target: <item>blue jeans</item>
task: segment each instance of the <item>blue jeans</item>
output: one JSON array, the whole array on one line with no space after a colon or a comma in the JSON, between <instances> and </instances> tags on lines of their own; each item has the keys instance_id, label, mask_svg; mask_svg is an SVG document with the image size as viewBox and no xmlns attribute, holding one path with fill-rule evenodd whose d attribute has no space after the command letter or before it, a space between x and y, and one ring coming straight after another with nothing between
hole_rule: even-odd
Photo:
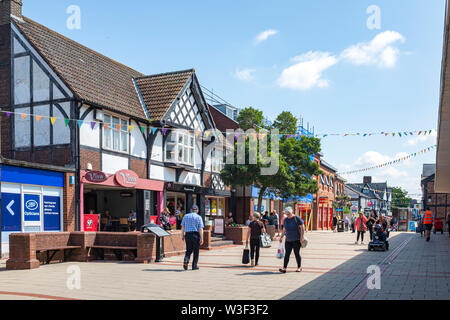
<instances>
[{"instance_id":1,"label":"blue jeans","mask_svg":"<svg viewBox=\"0 0 450 320\"><path fill-rule=\"evenodd\" d=\"M191 255L194 254L192 267L196 269L198 262L199 258L200 240L200 234L197 232L187 232L185 236L186 248L186 252L184 260L185 263L189 263Z\"/></svg>"}]
</instances>

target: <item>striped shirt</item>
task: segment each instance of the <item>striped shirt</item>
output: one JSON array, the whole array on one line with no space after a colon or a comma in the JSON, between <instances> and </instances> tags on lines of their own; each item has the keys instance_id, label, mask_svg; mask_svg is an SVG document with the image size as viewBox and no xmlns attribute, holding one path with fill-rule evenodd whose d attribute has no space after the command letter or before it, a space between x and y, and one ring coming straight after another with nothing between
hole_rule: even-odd
<instances>
[{"instance_id":1,"label":"striped shirt","mask_svg":"<svg viewBox=\"0 0 450 320\"><path fill-rule=\"evenodd\" d=\"M202 220L201 216L196 213L190 213L185 215L183 219L181 224L184 228L184 232L199 232L199 228L204 228L203 220Z\"/></svg>"}]
</instances>

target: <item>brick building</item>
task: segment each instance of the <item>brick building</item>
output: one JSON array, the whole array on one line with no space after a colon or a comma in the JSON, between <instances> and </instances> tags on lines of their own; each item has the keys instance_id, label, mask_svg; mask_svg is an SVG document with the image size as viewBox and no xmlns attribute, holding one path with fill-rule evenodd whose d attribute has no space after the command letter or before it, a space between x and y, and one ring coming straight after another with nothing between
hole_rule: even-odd
<instances>
[{"instance_id":1,"label":"brick building","mask_svg":"<svg viewBox=\"0 0 450 320\"><path fill-rule=\"evenodd\" d=\"M444 222L446 221L446 217L449 212L450 214L450 194L446 193L440 193L436 192L435 188L436 168L436 164L423 164L423 170L421 179L421 183L423 198L422 196L423 207L425 211L428 207L433 213L436 218L440 218ZM444 224L444 228L446 228L445 223Z\"/></svg>"},{"instance_id":2,"label":"brick building","mask_svg":"<svg viewBox=\"0 0 450 320\"><path fill-rule=\"evenodd\" d=\"M218 175L222 165L221 149L215 149L215 133L203 136L216 128L204 98L194 69L148 76L113 60L22 16L22 0L6 0L0 2L0 110L2 167L1 184L2 204L2 246L6 248L9 233L20 231L63 231L84 230L84 213L104 213L108 210L115 221L126 218L131 210L137 212L137 226L148 223L167 206L173 213L178 206L186 213L194 203L198 205L206 220L225 216L231 191L221 181Z\"/></svg>"}]
</instances>

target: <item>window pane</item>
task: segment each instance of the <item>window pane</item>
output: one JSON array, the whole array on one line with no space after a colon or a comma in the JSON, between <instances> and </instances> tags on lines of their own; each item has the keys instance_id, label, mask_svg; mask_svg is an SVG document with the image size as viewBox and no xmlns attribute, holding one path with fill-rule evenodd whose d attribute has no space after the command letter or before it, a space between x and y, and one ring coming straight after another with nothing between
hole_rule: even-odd
<instances>
[{"instance_id":1,"label":"window pane","mask_svg":"<svg viewBox=\"0 0 450 320\"><path fill-rule=\"evenodd\" d=\"M116 126L118 123L119 125L119 119L114 117L112 117L113 121L113 125Z\"/></svg>"},{"instance_id":2,"label":"window pane","mask_svg":"<svg viewBox=\"0 0 450 320\"><path fill-rule=\"evenodd\" d=\"M112 141L111 134L111 130L110 128L106 128L104 129L104 133L105 147L108 148L112 148Z\"/></svg>"},{"instance_id":3,"label":"window pane","mask_svg":"<svg viewBox=\"0 0 450 320\"><path fill-rule=\"evenodd\" d=\"M178 142L179 144L183 144L183 137L184 137L181 133L178 137Z\"/></svg>"},{"instance_id":4,"label":"window pane","mask_svg":"<svg viewBox=\"0 0 450 320\"><path fill-rule=\"evenodd\" d=\"M173 161L175 158L175 145L173 144L166 144L166 160L171 161Z\"/></svg>"},{"instance_id":5,"label":"window pane","mask_svg":"<svg viewBox=\"0 0 450 320\"><path fill-rule=\"evenodd\" d=\"M119 147L120 142L119 139L119 134L116 129L112 129L113 131L113 150L118 150L116 151L120 150Z\"/></svg>"},{"instance_id":6,"label":"window pane","mask_svg":"<svg viewBox=\"0 0 450 320\"><path fill-rule=\"evenodd\" d=\"M128 151L128 134L123 132L121 134L121 151L125 152Z\"/></svg>"},{"instance_id":7,"label":"window pane","mask_svg":"<svg viewBox=\"0 0 450 320\"><path fill-rule=\"evenodd\" d=\"M194 147L194 138L192 135L190 138L190 146L193 147Z\"/></svg>"},{"instance_id":8,"label":"window pane","mask_svg":"<svg viewBox=\"0 0 450 320\"><path fill-rule=\"evenodd\" d=\"M121 124L122 126L121 130L123 131L127 131L128 130L127 126L128 128L128 122L125 120L121 120Z\"/></svg>"},{"instance_id":9,"label":"window pane","mask_svg":"<svg viewBox=\"0 0 450 320\"><path fill-rule=\"evenodd\" d=\"M189 163L192 165L194 165L194 149L190 149L190 158Z\"/></svg>"},{"instance_id":10,"label":"window pane","mask_svg":"<svg viewBox=\"0 0 450 320\"><path fill-rule=\"evenodd\" d=\"M184 150L184 161L185 163L189 163L189 149L185 147Z\"/></svg>"},{"instance_id":11,"label":"window pane","mask_svg":"<svg viewBox=\"0 0 450 320\"><path fill-rule=\"evenodd\" d=\"M104 122L110 124L111 124L111 117L108 115L104 115Z\"/></svg>"},{"instance_id":12,"label":"window pane","mask_svg":"<svg viewBox=\"0 0 450 320\"><path fill-rule=\"evenodd\" d=\"M183 158L184 148L181 146L179 146L178 151L178 160L179 162L183 162Z\"/></svg>"},{"instance_id":13,"label":"window pane","mask_svg":"<svg viewBox=\"0 0 450 320\"><path fill-rule=\"evenodd\" d=\"M175 143L176 141L176 134L175 132L171 132L168 137L167 142L171 143L169 142L171 142Z\"/></svg>"}]
</instances>

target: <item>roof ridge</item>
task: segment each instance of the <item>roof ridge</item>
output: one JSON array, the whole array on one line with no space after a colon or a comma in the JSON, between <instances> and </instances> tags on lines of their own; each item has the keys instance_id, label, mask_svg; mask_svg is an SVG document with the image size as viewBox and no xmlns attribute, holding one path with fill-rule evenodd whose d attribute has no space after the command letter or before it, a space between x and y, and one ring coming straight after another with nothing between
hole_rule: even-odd
<instances>
[{"instance_id":1,"label":"roof ridge","mask_svg":"<svg viewBox=\"0 0 450 320\"><path fill-rule=\"evenodd\" d=\"M86 46L80 43L49 28L27 17L23 16L23 18L24 22L29 22L27 23L35 24L44 29L52 33L69 41L78 46L88 50L89 51L93 53L101 56L109 60L114 63L124 67L132 71L140 74L144 74L130 67L111 58L105 55ZM23 22L18 21L19 24Z\"/></svg>"},{"instance_id":2,"label":"roof ridge","mask_svg":"<svg viewBox=\"0 0 450 320\"><path fill-rule=\"evenodd\" d=\"M195 69L194 68L183 70L168 72L162 73L150 75L146 75L139 77L134 78L137 80L151 78L153 77L157 77L167 75L178 74L192 72L190 73L195 73Z\"/></svg>"}]
</instances>

